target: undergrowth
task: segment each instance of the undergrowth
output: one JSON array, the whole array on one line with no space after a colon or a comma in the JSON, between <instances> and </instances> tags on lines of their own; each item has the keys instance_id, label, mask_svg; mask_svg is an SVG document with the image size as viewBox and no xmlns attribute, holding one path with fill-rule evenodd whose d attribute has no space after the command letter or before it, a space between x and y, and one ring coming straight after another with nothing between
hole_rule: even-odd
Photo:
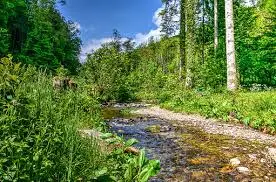
<instances>
[{"instance_id":1,"label":"undergrowth","mask_svg":"<svg viewBox=\"0 0 276 182\"><path fill-rule=\"evenodd\" d=\"M107 152L102 149L100 140L93 138L86 138L81 136L79 129L86 128L92 128L103 132L107 131L105 124L101 117L100 106L97 100L89 94L89 92L84 85L79 85L77 90L55 90L52 86L52 76L43 71L35 69L34 67L25 67L12 62L12 56L1 59L0 70L0 91L1 95L0 102L0 181L146 181L150 176L155 175L158 171L159 163L146 160L143 152L138 156L124 153L125 142L121 141L120 150L114 150ZM141 163L133 164L137 159Z\"/></svg>"}]
</instances>

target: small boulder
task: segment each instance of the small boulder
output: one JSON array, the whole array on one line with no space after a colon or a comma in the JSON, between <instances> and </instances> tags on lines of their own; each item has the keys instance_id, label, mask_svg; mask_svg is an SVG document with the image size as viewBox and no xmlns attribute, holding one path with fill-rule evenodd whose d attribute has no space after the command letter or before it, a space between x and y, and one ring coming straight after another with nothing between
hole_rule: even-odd
<instances>
[{"instance_id":1,"label":"small boulder","mask_svg":"<svg viewBox=\"0 0 276 182\"><path fill-rule=\"evenodd\" d=\"M268 157L271 159L272 163L276 164L276 148L268 148Z\"/></svg>"},{"instance_id":2,"label":"small boulder","mask_svg":"<svg viewBox=\"0 0 276 182\"><path fill-rule=\"evenodd\" d=\"M152 133L160 133L161 129L161 126L159 125L154 125L147 127L145 130Z\"/></svg>"},{"instance_id":3,"label":"small boulder","mask_svg":"<svg viewBox=\"0 0 276 182\"><path fill-rule=\"evenodd\" d=\"M125 150L126 153L130 153L135 155L139 155L140 152L139 149L138 149L134 147L127 147Z\"/></svg>"},{"instance_id":4,"label":"small boulder","mask_svg":"<svg viewBox=\"0 0 276 182\"><path fill-rule=\"evenodd\" d=\"M248 157L252 160L256 160L257 158L257 154L248 154Z\"/></svg>"},{"instance_id":5,"label":"small boulder","mask_svg":"<svg viewBox=\"0 0 276 182\"><path fill-rule=\"evenodd\" d=\"M237 171L240 173L245 174L249 174L250 172L250 170L246 167L237 167Z\"/></svg>"},{"instance_id":6,"label":"small boulder","mask_svg":"<svg viewBox=\"0 0 276 182\"><path fill-rule=\"evenodd\" d=\"M117 131L120 135L121 134L125 133L124 130L119 130Z\"/></svg>"},{"instance_id":7,"label":"small boulder","mask_svg":"<svg viewBox=\"0 0 276 182\"><path fill-rule=\"evenodd\" d=\"M260 162L262 163L266 163L266 160L263 158L261 158Z\"/></svg>"},{"instance_id":8,"label":"small boulder","mask_svg":"<svg viewBox=\"0 0 276 182\"><path fill-rule=\"evenodd\" d=\"M230 165L233 166L238 166L240 164L240 160L237 158L232 158L230 161Z\"/></svg>"}]
</instances>

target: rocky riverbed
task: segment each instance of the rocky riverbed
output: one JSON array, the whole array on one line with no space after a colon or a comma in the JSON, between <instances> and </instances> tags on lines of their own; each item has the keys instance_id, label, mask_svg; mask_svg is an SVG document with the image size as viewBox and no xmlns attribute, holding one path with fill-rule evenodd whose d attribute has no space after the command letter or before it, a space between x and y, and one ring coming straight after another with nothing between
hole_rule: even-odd
<instances>
[{"instance_id":1,"label":"rocky riverbed","mask_svg":"<svg viewBox=\"0 0 276 182\"><path fill-rule=\"evenodd\" d=\"M139 142L136 147L146 149L148 158L159 159L161 163L161 170L158 176L151 179L151 181L210 181L276 181L276 171L275 164L273 160L274 136L263 136L262 133L253 134L258 138L249 138L237 136L233 137L233 127L239 127L239 133L243 133L239 126L230 126L231 133L221 133L216 130L205 131L204 122L213 128L217 124L219 129L222 124L223 131L228 129L223 124L201 118L190 118L193 116L187 116L142 104L117 104L112 107L104 107L103 115L109 123L110 129L118 134L126 138L136 138ZM244 128L245 132L252 130ZM267 138L259 137L259 135Z\"/></svg>"}]
</instances>

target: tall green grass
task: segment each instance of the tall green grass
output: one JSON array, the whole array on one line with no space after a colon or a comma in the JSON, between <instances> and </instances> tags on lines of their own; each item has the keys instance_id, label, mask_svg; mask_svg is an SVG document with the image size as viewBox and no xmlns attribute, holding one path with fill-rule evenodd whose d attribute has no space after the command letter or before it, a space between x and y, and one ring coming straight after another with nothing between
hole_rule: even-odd
<instances>
[{"instance_id":1,"label":"tall green grass","mask_svg":"<svg viewBox=\"0 0 276 182\"><path fill-rule=\"evenodd\" d=\"M32 67L26 69L7 61L1 68L1 104L0 127L0 181L75 181L79 179L86 180L92 179L95 172L102 167L104 157L99 148L96 140L89 140L82 138L79 134L78 129L84 125L92 127L100 127L102 124L99 107L94 99L86 96L86 94L80 90L75 92L71 91L58 92L52 88L51 79L45 72L39 71Z\"/></svg>"},{"instance_id":2,"label":"tall green grass","mask_svg":"<svg viewBox=\"0 0 276 182\"><path fill-rule=\"evenodd\" d=\"M52 85L52 76L43 71L37 69L33 67L26 68L12 62L12 57L2 58L0 63L0 91L1 95L0 100L0 181L140 181L146 181L158 172L159 163L156 161L149 161L145 159L145 154L141 152L140 156L135 156L124 152L125 146L130 143L125 141L121 138L109 133L111 143L111 147L108 146L108 142L95 138L83 137L80 132L80 129L91 129L104 132L108 130L102 118L100 105L84 84L80 84L76 90L55 90ZM135 163L139 159L139 163Z\"/></svg>"}]
</instances>

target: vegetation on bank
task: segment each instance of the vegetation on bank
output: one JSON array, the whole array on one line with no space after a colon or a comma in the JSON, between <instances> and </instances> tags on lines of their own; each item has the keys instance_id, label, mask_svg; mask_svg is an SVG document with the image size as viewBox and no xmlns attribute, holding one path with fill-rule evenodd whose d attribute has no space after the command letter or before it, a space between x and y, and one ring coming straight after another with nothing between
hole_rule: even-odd
<instances>
[{"instance_id":1,"label":"vegetation on bank","mask_svg":"<svg viewBox=\"0 0 276 182\"><path fill-rule=\"evenodd\" d=\"M187 113L188 114L199 114L208 118L217 118L227 122L241 124L260 130L266 133L275 134L276 132L276 91L271 91L249 92L248 91L233 93L218 93L195 91L189 91L181 92L177 89L171 90L167 90L163 89L158 92L142 92L138 93L138 98L145 100L153 100L159 104L163 107L174 111Z\"/></svg>"},{"instance_id":2,"label":"vegetation on bank","mask_svg":"<svg viewBox=\"0 0 276 182\"><path fill-rule=\"evenodd\" d=\"M52 76L43 71L31 66L27 67L12 62L12 57L2 58L0 64L0 91L1 95L0 102L0 181L91 181L96 180L101 181L105 180L112 181L146 181L159 170L159 165L158 161L150 160L146 159L143 149L138 156L124 152L126 147L130 146L136 142L135 140L124 141L123 139L112 134L103 134L102 139L107 139L103 141L93 137L85 138L81 136L80 129L87 128L93 128L103 132L107 132L107 128L105 123L102 118L99 102L91 94L89 89L86 89L85 85L79 84L77 90L55 90L52 85ZM103 145L107 147L103 149Z\"/></svg>"}]
</instances>

